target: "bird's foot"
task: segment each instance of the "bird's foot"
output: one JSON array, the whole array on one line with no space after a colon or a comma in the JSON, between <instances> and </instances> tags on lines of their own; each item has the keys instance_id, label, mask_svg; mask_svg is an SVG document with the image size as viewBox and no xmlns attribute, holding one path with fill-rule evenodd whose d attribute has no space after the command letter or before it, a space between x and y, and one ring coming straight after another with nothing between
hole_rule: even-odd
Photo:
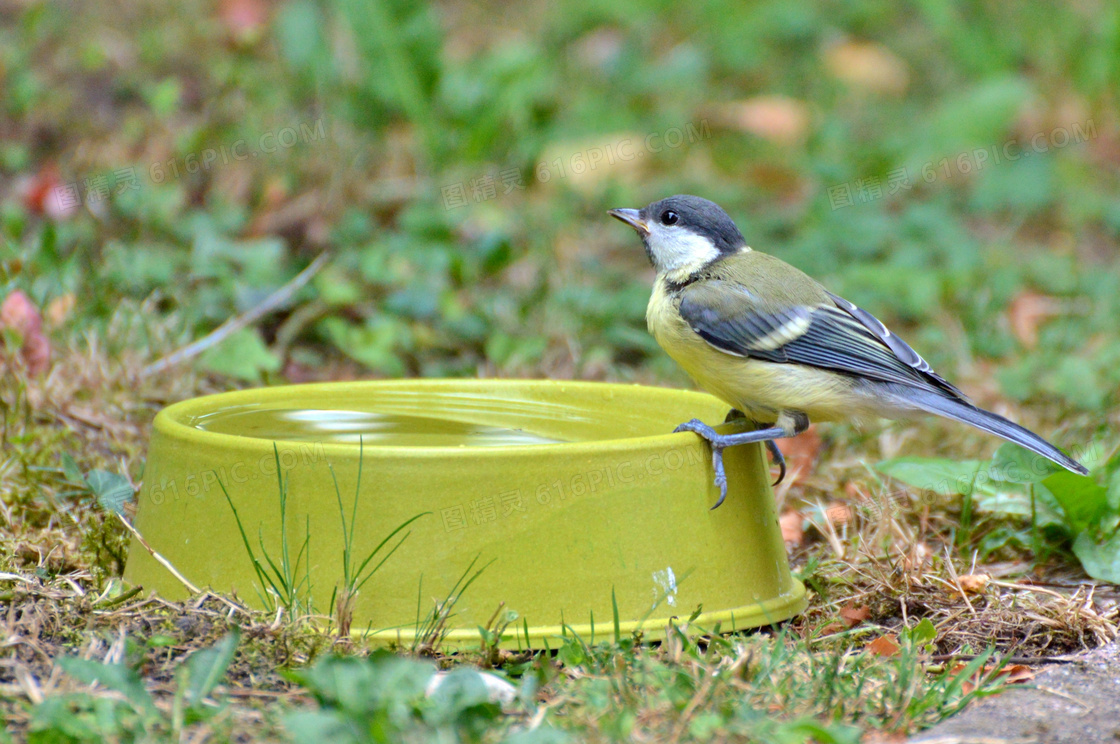
<instances>
[{"instance_id":1,"label":"bird's foot","mask_svg":"<svg viewBox=\"0 0 1120 744\"><path fill-rule=\"evenodd\" d=\"M712 428L695 418L676 427L673 432L691 431L698 434L708 442L711 450L715 484L720 491L720 497L712 509L719 507L725 500L727 493L727 480L722 457L723 451L726 445L721 444L723 437Z\"/></svg>"},{"instance_id":2,"label":"bird's foot","mask_svg":"<svg viewBox=\"0 0 1120 744\"><path fill-rule=\"evenodd\" d=\"M720 491L720 497L711 509L719 508L727 497L727 480L723 460L723 450L728 447L737 445L770 440L787 435L785 429L778 427L772 427L734 434L722 435L696 418L675 427L674 432L690 431L696 433L707 441L711 450L715 484Z\"/></svg>"},{"instance_id":3,"label":"bird's foot","mask_svg":"<svg viewBox=\"0 0 1120 744\"><path fill-rule=\"evenodd\" d=\"M765 444L780 472L777 479L771 486L777 486L783 481L787 473L787 468L786 461L781 451L774 440L766 440ZM724 423L727 423L738 420L747 420L746 416L740 409L732 408L725 418ZM761 425L754 422L758 429Z\"/></svg>"}]
</instances>

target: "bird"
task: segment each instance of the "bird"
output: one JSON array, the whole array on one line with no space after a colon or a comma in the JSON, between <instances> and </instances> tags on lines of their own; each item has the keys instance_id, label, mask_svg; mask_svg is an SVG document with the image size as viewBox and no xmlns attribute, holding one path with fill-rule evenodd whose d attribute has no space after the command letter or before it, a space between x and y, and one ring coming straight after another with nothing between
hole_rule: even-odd
<instances>
[{"instance_id":1,"label":"bird","mask_svg":"<svg viewBox=\"0 0 1120 744\"><path fill-rule=\"evenodd\" d=\"M774 440L798 436L814 421L905 419L929 413L967 424L1017 444L1077 474L1087 475L1087 469L1038 435L1005 418L972 404L962 391L936 373L922 357L870 313L832 292L802 271L776 257L752 249L728 214L714 202L693 195L674 195L639 209L608 209L608 214L635 229L657 274L646 314L648 329L664 351L700 386L732 407L727 420L744 417L755 424L755 430L723 435L697 418L681 424L674 430L695 432L709 443L719 497L714 510L727 498L727 481L721 454L726 447L763 441L780 467L779 483L785 474L785 462Z\"/></svg>"}]
</instances>

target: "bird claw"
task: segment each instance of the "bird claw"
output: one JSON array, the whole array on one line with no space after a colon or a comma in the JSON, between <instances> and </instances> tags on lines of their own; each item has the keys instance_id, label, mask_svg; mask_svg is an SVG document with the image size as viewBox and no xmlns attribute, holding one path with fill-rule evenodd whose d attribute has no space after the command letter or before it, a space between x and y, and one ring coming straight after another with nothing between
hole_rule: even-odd
<instances>
[{"instance_id":1,"label":"bird claw","mask_svg":"<svg viewBox=\"0 0 1120 744\"><path fill-rule=\"evenodd\" d=\"M712 445L710 445L712 450L713 469L715 473L714 482L720 491L720 497L710 510L714 510L723 504L727 495L727 479L722 458L723 448Z\"/></svg>"},{"instance_id":2,"label":"bird claw","mask_svg":"<svg viewBox=\"0 0 1120 744\"><path fill-rule=\"evenodd\" d=\"M696 433L706 440L711 442L720 435L711 427L699 420L695 418L679 425L674 429L674 433L687 431Z\"/></svg>"},{"instance_id":3,"label":"bird claw","mask_svg":"<svg viewBox=\"0 0 1120 744\"><path fill-rule=\"evenodd\" d=\"M787 473L787 468L786 461L783 454L776 444L773 440L766 440L766 446L780 470L777 480L771 486L777 486L783 481Z\"/></svg>"},{"instance_id":4,"label":"bird claw","mask_svg":"<svg viewBox=\"0 0 1120 744\"><path fill-rule=\"evenodd\" d=\"M727 494L727 480L722 457L723 449L729 446L764 441L780 467L780 474L775 486L782 481L786 473L785 459L772 440L776 436L792 436L784 428L773 427L735 434L721 435L712 428L698 419L692 419L675 427L674 432L694 432L707 441L712 452L712 461L715 474L714 482L720 491L720 497L712 508L717 508L725 501ZM728 420L733 417L729 414Z\"/></svg>"},{"instance_id":5,"label":"bird claw","mask_svg":"<svg viewBox=\"0 0 1120 744\"><path fill-rule=\"evenodd\" d=\"M718 508L724 501L727 495L727 479L723 463L722 455L724 447L716 443L721 437L714 429L698 419L692 419L689 421L681 424L674 429L674 433L686 431L696 433L708 442L712 455L712 463L715 476L714 483L720 491L720 497L712 509Z\"/></svg>"}]
</instances>

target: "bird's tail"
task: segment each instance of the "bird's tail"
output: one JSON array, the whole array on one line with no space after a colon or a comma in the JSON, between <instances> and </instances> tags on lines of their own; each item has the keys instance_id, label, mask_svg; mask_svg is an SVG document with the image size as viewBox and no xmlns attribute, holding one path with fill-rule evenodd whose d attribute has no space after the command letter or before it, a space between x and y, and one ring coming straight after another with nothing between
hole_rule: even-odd
<instances>
[{"instance_id":1,"label":"bird's tail","mask_svg":"<svg viewBox=\"0 0 1120 744\"><path fill-rule=\"evenodd\" d=\"M1050 460L1068 470L1085 476L1089 472L1085 467L1033 432L998 415L974 406L966 402L953 399L932 391L912 390L906 397L909 403L925 411L965 423L1008 440Z\"/></svg>"}]
</instances>

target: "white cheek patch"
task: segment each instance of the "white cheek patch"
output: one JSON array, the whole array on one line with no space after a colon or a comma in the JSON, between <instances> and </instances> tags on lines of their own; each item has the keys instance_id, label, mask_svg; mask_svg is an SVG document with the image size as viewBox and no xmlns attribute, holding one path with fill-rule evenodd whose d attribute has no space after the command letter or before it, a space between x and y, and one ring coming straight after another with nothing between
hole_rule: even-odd
<instances>
[{"instance_id":1,"label":"white cheek patch","mask_svg":"<svg viewBox=\"0 0 1120 744\"><path fill-rule=\"evenodd\" d=\"M680 228L668 227L656 224L651 225L651 234L649 242L657 269L664 273L690 273L714 260L721 254L710 239Z\"/></svg>"}]
</instances>

